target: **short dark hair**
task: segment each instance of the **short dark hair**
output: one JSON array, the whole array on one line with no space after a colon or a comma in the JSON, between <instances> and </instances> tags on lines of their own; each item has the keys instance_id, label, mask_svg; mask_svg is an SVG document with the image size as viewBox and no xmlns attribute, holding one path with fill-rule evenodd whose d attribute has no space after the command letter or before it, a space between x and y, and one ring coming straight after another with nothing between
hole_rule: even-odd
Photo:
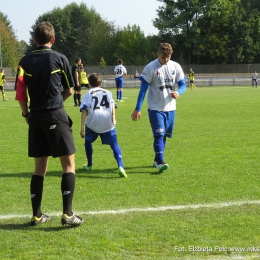
<instances>
[{"instance_id":1,"label":"short dark hair","mask_svg":"<svg viewBox=\"0 0 260 260\"><path fill-rule=\"evenodd\" d=\"M121 64L123 63L123 60L122 59L118 59L118 63Z\"/></svg>"},{"instance_id":2,"label":"short dark hair","mask_svg":"<svg viewBox=\"0 0 260 260\"><path fill-rule=\"evenodd\" d=\"M88 76L89 85L92 87L96 87L101 86L102 80L101 76L99 76L101 75L97 73L93 73Z\"/></svg>"},{"instance_id":3,"label":"short dark hair","mask_svg":"<svg viewBox=\"0 0 260 260\"><path fill-rule=\"evenodd\" d=\"M50 42L53 37L55 37L55 32L54 28L52 24L46 21L37 25L34 32L34 39L38 46L39 45L43 45Z\"/></svg>"}]
</instances>

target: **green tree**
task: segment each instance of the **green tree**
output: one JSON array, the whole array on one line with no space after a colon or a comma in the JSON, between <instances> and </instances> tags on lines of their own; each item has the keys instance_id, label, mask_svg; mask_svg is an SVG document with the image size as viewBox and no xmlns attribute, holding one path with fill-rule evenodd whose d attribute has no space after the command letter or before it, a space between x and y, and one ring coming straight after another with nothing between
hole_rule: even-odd
<instances>
[{"instance_id":1,"label":"green tree","mask_svg":"<svg viewBox=\"0 0 260 260\"><path fill-rule=\"evenodd\" d=\"M201 29L201 40L200 47L202 51L204 58L204 63L226 63L229 57L228 52L230 41L230 36L226 33L228 28L230 24L230 16L232 12L232 2L228 0L217 0L214 4L211 0L204 6L203 11L203 16L201 16L199 20L198 25Z\"/></svg>"},{"instance_id":2,"label":"green tree","mask_svg":"<svg viewBox=\"0 0 260 260\"><path fill-rule=\"evenodd\" d=\"M163 4L157 11L158 17L154 21L154 25L160 30L161 40L170 42L178 51L178 53L174 53L173 58L182 59L188 63L238 63L255 62L260 60L259 48L260 46L260 19L259 15L260 7L260 1L254 0L184 0L157 0Z\"/></svg>"},{"instance_id":3,"label":"green tree","mask_svg":"<svg viewBox=\"0 0 260 260\"><path fill-rule=\"evenodd\" d=\"M93 66L99 66L100 57L103 57L108 65L115 65L116 61L119 57L123 59L126 64L144 64L150 60L151 49L155 52L154 48L150 48L150 37L152 36L145 37L139 26L135 25L131 26L129 25L122 29L116 26L114 22L109 22L98 14L94 8L88 8L83 2L79 5L75 3L71 3L63 8L55 8L51 11L43 14L37 18L31 29L31 38L26 53L30 53L36 47L33 41L33 32L39 22L47 21L51 22L55 28L56 36L56 40L53 49L63 53L66 55L70 63L73 64L76 58L80 57L84 65ZM159 38L156 39L160 42ZM158 43L156 47L158 49Z\"/></svg>"},{"instance_id":4,"label":"green tree","mask_svg":"<svg viewBox=\"0 0 260 260\"><path fill-rule=\"evenodd\" d=\"M242 63L246 61L245 57L249 57L248 52L252 43L252 39L250 35L250 30L251 24L245 19L246 13L242 5L240 0L235 0L231 1L227 0L218 0L217 4L213 5L212 3L205 8L204 12L204 16L200 18L199 25L201 28L201 44L200 46L203 52L205 63L216 63L220 64L227 63Z\"/></svg>"},{"instance_id":5,"label":"green tree","mask_svg":"<svg viewBox=\"0 0 260 260\"><path fill-rule=\"evenodd\" d=\"M19 43L19 49L22 55L25 55L26 51L28 47L27 43L23 40L22 39Z\"/></svg>"},{"instance_id":6,"label":"green tree","mask_svg":"<svg viewBox=\"0 0 260 260\"><path fill-rule=\"evenodd\" d=\"M146 37L147 44L146 47L146 59L149 61L151 61L157 58L157 54L158 48L161 42L163 42L163 41L160 36L154 35L150 35Z\"/></svg>"},{"instance_id":7,"label":"green tree","mask_svg":"<svg viewBox=\"0 0 260 260\"><path fill-rule=\"evenodd\" d=\"M105 21L101 19L97 19L91 33L91 40L89 43L89 49L88 60L92 63L88 63L88 64L95 65L99 65L100 56L101 57L103 57L107 64L113 65L114 63L114 58L113 53L117 51L119 39L119 32L114 23L112 23Z\"/></svg>"},{"instance_id":8,"label":"green tree","mask_svg":"<svg viewBox=\"0 0 260 260\"><path fill-rule=\"evenodd\" d=\"M160 34L163 35L163 39L165 39L174 46L178 46L179 39L183 40L181 44L182 48L178 48L179 52L185 52L186 58L186 62L189 63L191 62L191 55L200 55L199 43L200 41L200 29L198 26L198 18L202 15L202 11L203 7L205 1L193 0L178 0L174 1L166 0L156 0L163 3L164 5L159 7L157 11L158 17L153 21L154 26L158 29Z\"/></svg>"},{"instance_id":9,"label":"green tree","mask_svg":"<svg viewBox=\"0 0 260 260\"><path fill-rule=\"evenodd\" d=\"M229 36L228 60L228 63L235 64L239 63L252 62L252 58L250 61L250 53L252 53L251 46L253 47L253 40L251 32L252 25L249 18L249 22L245 17L247 16L246 11L241 4L241 0L236 2L234 1L232 5L232 11L229 18L229 25L226 32Z\"/></svg>"},{"instance_id":10,"label":"green tree","mask_svg":"<svg viewBox=\"0 0 260 260\"><path fill-rule=\"evenodd\" d=\"M245 60L249 63L259 63L260 61L260 55L259 51L260 45L260 19L259 15L260 9L260 1L258 0L241 0L241 4L245 11L244 14L245 12L246 19L243 20L249 24L250 24L250 28L249 31L251 39L249 48L248 49L245 54Z\"/></svg>"},{"instance_id":11,"label":"green tree","mask_svg":"<svg viewBox=\"0 0 260 260\"><path fill-rule=\"evenodd\" d=\"M15 70L19 61L22 56L22 53L20 49L19 43L15 35L15 33L7 16L0 12L0 37L1 57L2 67L10 67L14 70Z\"/></svg>"},{"instance_id":12,"label":"green tree","mask_svg":"<svg viewBox=\"0 0 260 260\"><path fill-rule=\"evenodd\" d=\"M89 9L83 2L79 5L72 3L62 8L56 8L52 11L39 16L32 28L31 37L27 53L32 51L35 47L33 40L33 32L38 23L44 21L48 21L52 23L55 29L56 39L53 49L61 52L65 54L72 65L76 58L80 57L85 65L98 65L100 56L107 58L109 48L114 48L112 51L115 49L114 44L115 40L114 39L115 32L114 25L104 20L93 8Z\"/></svg>"},{"instance_id":13,"label":"green tree","mask_svg":"<svg viewBox=\"0 0 260 260\"><path fill-rule=\"evenodd\" d=\"M119 45L118 48L114 54L115 59L116 61L119 57L123 59L125 64L134 65L139 65L147 63L148 59L147 58L147 41L145 36L138 25L132 25L134 26L126 25L120 33Z\"/></svg>"}]
</instances>

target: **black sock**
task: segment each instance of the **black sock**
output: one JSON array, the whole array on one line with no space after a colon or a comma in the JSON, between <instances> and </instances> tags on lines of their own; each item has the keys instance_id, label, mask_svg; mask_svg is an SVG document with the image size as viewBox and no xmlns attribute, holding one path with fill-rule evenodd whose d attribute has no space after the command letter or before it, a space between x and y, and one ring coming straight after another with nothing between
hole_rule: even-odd
<instances>
[{"instance_id":1,"label":"black sock","mask_svg":"<svg viewBox=\"0 0 260 260\"><path fill-rule=\"evenodd\" d=\"M72 203L75 187L75 174L73 173L63 173L62 178L61 184L61 188L63 204L63 214L68 214L66 215L70 216L73 214L72 211Z\"/></svg>"},{"instance_id":2,"label":"black sock","mask_svg":"<svg viewBox=\"0 0 260 260\"><path fill-rule=\"evenodd\" d=\"M82 103L81 102L81 94L77 94L78 104Z\"/></svg>"},{"instance_id":3,"label":"black sock","mask_svg":"<svg viewBox=\"0 0 260 260\"><path fill-rule=\"evenodd\" d=\"M42 216L41 205L43 189L44 176L32 175L30 186L31 197L31 201L33 212L33 216L40 217Z\"/></svg>"},{"instance_id":4,"label":"black sock","mask_svg":"<svg viewBox=\"0 0 260 260\"><path fill-rule=\"evenodd\" d=\"M74 103L77 104L77 94L74 94Z\"/></svg>"}]
</instances>

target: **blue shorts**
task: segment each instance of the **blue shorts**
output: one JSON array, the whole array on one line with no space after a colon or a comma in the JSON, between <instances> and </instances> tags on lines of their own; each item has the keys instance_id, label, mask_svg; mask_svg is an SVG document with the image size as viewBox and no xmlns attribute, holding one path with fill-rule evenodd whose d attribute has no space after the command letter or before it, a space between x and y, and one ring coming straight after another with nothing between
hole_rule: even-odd
<instances>
[{"instance_id":1,"label":"blue shorts","mask_svg":"<svg viewBox=\"0 0 260 260\"><path fill-rule=\"evenodd\" d=\"M85 131L85 139L90 142L92 143L100 136L103 145L104 144L110 145L112 143L116 143L117 141L116 127L112 130L104 133L97 133L90 129L86 126Z\"/></svg>"},{"instance_id":2,"label":"blue shorts","mask_svg":"<svg viewBox=\"0 0 260 260\"><path fill-rule=\"evenodd\" d=\"M165 136L171 138L172 136L174 125L175 113L176 111L175 110L166 112L161 111L153 110L148 109L149 117L150 122L154 137L163 136Z\"/></svg>"},{"instance_id":3,"label":"blue shorts","mask_svg":"<svg viewBox=\"0 0 260 260\"><path fill-rule=\"evenodd\" d=\"M124 79L121 77L117 77L119 78L115 78L116 86L116 88L123 88L124 83Z\"/></svg>"}]
</instances>

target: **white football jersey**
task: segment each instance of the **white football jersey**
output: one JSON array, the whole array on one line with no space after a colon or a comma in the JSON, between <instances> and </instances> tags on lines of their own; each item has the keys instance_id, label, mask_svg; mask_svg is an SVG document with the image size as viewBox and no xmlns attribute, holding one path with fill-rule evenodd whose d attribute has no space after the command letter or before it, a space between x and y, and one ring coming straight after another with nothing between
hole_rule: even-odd
<instances>
[{"instance_id":1,"label":"white football jersey","mask_svg":"<svg viewBox=\"0 0 260 260\"><path fill-rule=\"evenodd\" d=\"M175 91L175 86L179 81L184 79L185 76L181 67L178 63L171 60L166 63L168 64L162 65L157 58L148 64L144 69L141 75L149 84L148 91L148 99L147 97L148 106L151 110L168 111L176 110L176 99L172 98L170 94L173 91Z\"/></svg>"},{"instance_id":2,"label":"white football jersey","mask_svg":"<svg viewBox=\"0 0 260 260\"><path fill-rule=\"evenodd\" d=\"M81 103L80 110L86 108L88 112L88 114L86 122L87 127L97 133L102 133L107 132L111 130L115 127L112 122L112 108L115 104L115 103L112 97L112 93L105 89L98 87L94 87L89 90L84 96Z\"/></svg>"},{"instance_id":3,"label":"white football jersey","mask_svg":"<svg viewBox=\"0 0 260 260\"><path fill-rule=\"evenodd\" d=\"M252 79L257 79L257 73L255 72L256 73L252 73Z\"/></svg>"},{"instance_id":4,"label":"white football jersey","mask_svg":"<svg viewBox=\"0 0 260 260\"><path fill-rule=\"evenodd\" d=\"M119 65L115 67L114 72L116 72L115 78L116 76L116 78L121 77L125 74L127 74L126 68L122 65Z\"/></svg>"}]
</instances>

